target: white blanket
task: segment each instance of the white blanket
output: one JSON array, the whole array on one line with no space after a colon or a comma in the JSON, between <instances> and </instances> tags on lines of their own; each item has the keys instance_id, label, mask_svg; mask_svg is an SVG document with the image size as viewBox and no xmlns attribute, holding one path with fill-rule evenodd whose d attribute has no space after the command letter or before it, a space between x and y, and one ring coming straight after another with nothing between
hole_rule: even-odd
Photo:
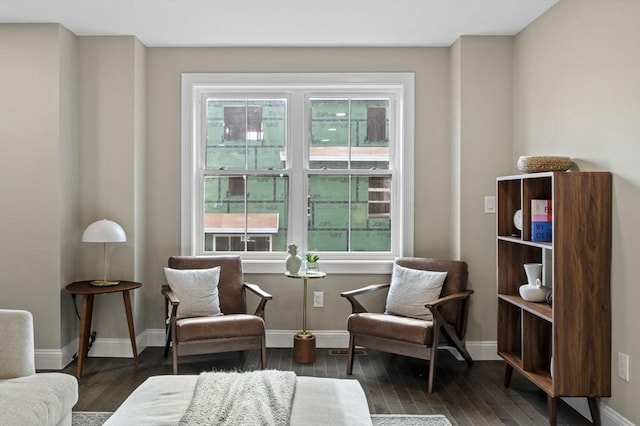
<instances>
[{"instance_id":1,"label":"white blanket","mask_svg":"<svg viewBox=\"0 0 640 426\"><path fill-rule=\"evenodd\" d=\"M264 370L242 373L235 372L225 373L202 373L198 378L192 401L179 423L180 426L204 425L288 425L290 421L292 403L295 390L296 373L272 370Z\"/></svg>"}]
</instances>

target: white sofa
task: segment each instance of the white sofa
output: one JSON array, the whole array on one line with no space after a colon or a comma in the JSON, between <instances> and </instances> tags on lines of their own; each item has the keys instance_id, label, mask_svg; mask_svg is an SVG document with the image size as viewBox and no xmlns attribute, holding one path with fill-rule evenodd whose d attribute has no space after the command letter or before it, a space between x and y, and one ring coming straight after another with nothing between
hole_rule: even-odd
<instances>
[{"instance_id":1,"label":"white sofa","mask_svg":"<svg viewBox=\"0 0 640 426\"><path fill-rule=\"evenodd\" d=\"M72 408L78 400L78 384L76 377L62 373L35 373L33 317L29 311L0 309L0 425L42 426L72 425Z\"/></svg>"}]
</instances>

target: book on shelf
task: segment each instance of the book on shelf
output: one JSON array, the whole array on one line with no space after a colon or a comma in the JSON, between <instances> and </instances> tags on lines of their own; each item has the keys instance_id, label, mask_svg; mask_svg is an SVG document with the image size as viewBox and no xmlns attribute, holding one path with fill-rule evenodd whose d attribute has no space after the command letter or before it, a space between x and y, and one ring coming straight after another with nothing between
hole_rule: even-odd
<instances>
[{"instance_id":1,"label":"book on shelf","mask_svg":"<svg viewBox=\"0 0 640 426\"><path fill-rule=\"evenodd\" d=\"M552 242L552 200L533 199L531 202L531 241L538 242Z\"/></svg>"}]
</instances>

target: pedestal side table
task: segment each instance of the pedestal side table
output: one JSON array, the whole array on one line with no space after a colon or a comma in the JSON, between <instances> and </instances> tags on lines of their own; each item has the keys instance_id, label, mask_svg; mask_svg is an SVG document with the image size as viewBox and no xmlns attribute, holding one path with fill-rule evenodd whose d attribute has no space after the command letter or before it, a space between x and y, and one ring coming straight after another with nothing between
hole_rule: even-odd
<instances>
[{"instance_id":1,"label":"pedestal side table","mask_svg":"<svg viewBox=\"0 0 640 426\"><path fill-rule=\"evenodd\" d=\"M326 277L326 273L322 272L311 273L291 274L287 272L285 275L290 278L303 280L303 318L302 331L298 332L294 337L293 360L299 363L311 363L315 362L315 351L316 343L315 336L311 333L307 331L306 321L307 311L307 281L310 279L321 279Z\"/></svg>"},{"instance_id":2,"label":"pedestal side table","mask_svg":"<svg viewBox=\"0 0 640 426\"><path fill-rule=\"evenodd\" d=\"M90 281L81 281L68 284L64 289L72 295L83 295L82 302L80 324L78 357L76 376L80 378L83 372L84 362L88 353L88 345L91 327L94 299L95 294L102 294L122 292L124 305L132 348L134 362L137 366L138 358L135 336L129 291L141 287L142 283L127 281L120 281L117 285L107 286L93 286Z\"/></svg>"}]
</instances>

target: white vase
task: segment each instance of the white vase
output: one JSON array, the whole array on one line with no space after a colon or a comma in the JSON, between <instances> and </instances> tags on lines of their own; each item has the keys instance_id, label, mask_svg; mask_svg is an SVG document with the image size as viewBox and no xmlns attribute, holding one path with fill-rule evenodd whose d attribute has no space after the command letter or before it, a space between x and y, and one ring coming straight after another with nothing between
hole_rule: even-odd
<instances>
[{"instance_id":1,"label":"white vase","mask_svg":"<svg viewBox=\"0 0 640 426\"><path fill-rule=\"evenodd\" d=\"M302 265L302 261L301 257L297 253L297 245L292 244L288 246L288 255L285 261L285 265L287 273L294 275L298 275L300 269Z\"/></svg>"}]
</instances>

